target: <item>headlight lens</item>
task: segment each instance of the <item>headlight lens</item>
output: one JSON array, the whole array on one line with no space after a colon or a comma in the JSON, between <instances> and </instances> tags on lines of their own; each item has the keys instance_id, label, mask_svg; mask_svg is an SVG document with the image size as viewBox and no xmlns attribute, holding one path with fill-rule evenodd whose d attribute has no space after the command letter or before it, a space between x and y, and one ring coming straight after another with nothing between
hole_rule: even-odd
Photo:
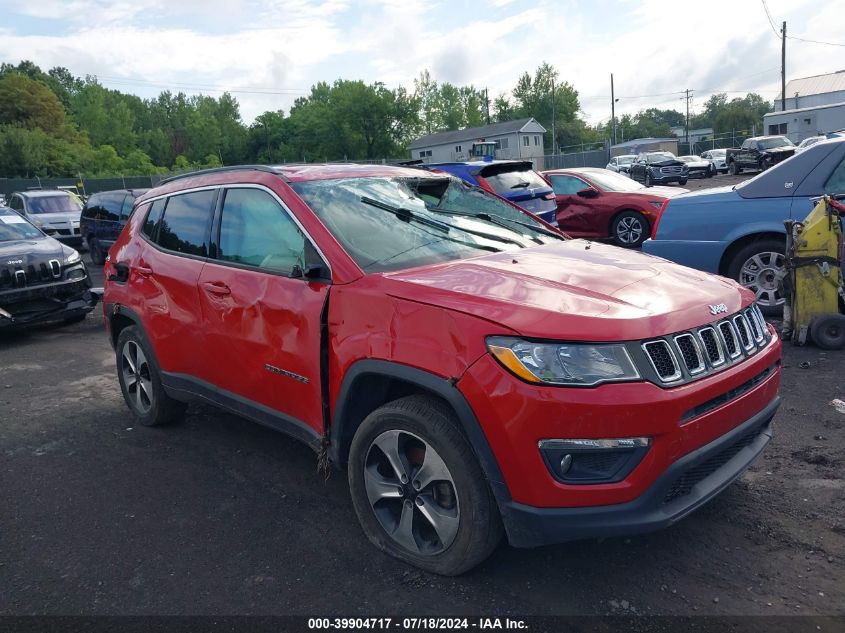
<instances>
[{"instance_id":1,"label":"headlight lens","mask_svg":"<svg viewBox=\"0 0 845 633\"><path fill-rule=\"evenodd\" d=\"M71 250L68 254L68 252L65 253L64 264L67 265L74 264L80 261L81 259L79 252L75 250Z\"/></svg>"},{"instance_id":2,"label":"headlight lens","mask_svg":"<svg viewBox=\"0 0 845 633\"><path fill-rule=\"evenodd\" d=\"M488 350L510 372L528 382L558 385L589 386L610 382L637 380L640 376L624 346L619 344L540 343L509 337L489 337L487 341Z\"/></svg>"}]
</instances>

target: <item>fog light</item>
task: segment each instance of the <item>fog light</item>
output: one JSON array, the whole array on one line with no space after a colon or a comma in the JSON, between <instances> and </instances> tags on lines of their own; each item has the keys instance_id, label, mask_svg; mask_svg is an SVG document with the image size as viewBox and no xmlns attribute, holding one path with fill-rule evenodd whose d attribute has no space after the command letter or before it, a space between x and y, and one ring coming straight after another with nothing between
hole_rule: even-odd
<instances>
[{"instance_id":1,"label":"fog light","mask_svg":"<svg viewBox=\"0 0 845 633\"><path fill-rule=\"evenodd\" d=\"M648 451L651 441L648 437L611 439L559 439L541 440L538 444L542 456L551 474L561 482L572 484L609 483L621 481L635 468Z\"/></svg>"},{"instance_id":2,"label":"fog light","mask_svg":"<svg viewBox=\"0 0 845 633\"><path fill-rule=\"evenodd\" d=\"M572 454L567 454L560 460L560 471L564 476L568 472L571 467L572 463Z\"/></svg>"}]
</instances>

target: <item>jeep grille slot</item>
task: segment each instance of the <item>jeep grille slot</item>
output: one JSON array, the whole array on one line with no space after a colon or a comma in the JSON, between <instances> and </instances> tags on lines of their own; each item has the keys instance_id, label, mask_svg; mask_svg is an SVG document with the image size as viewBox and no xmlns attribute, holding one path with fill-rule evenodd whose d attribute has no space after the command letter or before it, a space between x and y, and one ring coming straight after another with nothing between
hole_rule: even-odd
<instances>
[{"instance_id":1,"label":"jeep grille slot","mask_svg":"<svg viewBox=\"0 0 845 633\"><path fill-rule=\"evenodd\" d=\"M702 372L706 369L704 362L695 339L692 334L686 333L675 337L675 342L680 352L681 356L690 375L695 375Z\"/></svg>"},{"instance_id":2,"label":"jeep grille slot","mask_svg":"<svg viewBox=\"0 0 845 633\"><path fill-rule=\"evenodd\" d=\"M721 365L725 362L725 358L715 330L709 326L699 330L699 337L702 343L709 362L711 366L716 367Z\"/></svg>"},{"instance_id":3,"label":"jeep grille slot","mask_svg":"<svg viewBox=\"0 0 845 633\"><path fill-rule=\"evenodd\" d=\"M646 342L643 347L651 363L659 378L664 382L671 382L681 378L681 372L673 354L667 342L662 340Z\"/></svg>"},{"instance_id":4,"label":"jeep grille slot","mask_svg":"<svg viewBox=\"0 0 845 633\"><path fill-rule=\"evenodd\" d=\"M731 358L735 358L741 354L741 352L733 327L730 322L726 321L720 323L718 327L729 356Z\"/></svg>"},{"instance_id":5,"label":"jeep grille slot","mask_svg":"<svg viewBox=\"0 0 845 633\"><path fill-rule=\"evenodd\" d=\"M742 345L745 350L750 350L754 348L754 342L752 341L750 327L746 319L742 314L738 314L733 318L733 322L739 335L740 340Z\"/></svg>"}]
</instances>

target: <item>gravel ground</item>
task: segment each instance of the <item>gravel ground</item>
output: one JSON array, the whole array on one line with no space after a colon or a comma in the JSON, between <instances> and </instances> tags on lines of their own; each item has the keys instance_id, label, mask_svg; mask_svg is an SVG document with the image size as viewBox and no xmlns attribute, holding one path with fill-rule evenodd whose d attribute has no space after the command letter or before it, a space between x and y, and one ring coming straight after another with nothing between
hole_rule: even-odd
<instances>
[{"instance_id":1,"label":"gravel ground","mask_svg":"<svg viewBox=\"0 0 845 633\"><path fill-rule=\"evenodd\" d=\"M775 422L775 438L761 459L721 496L671 529L648 535L521 550L502 545L484 565L458 579L432 576L386 557L369 545L356 523L344 477L336 472L327 482L317 473L315 455L303 445L262 427L208 407L191 406L185 424L159 429L135 428L121 397L114 370L114 356L104 334L101 314L97 310L81 323L0 334L0 614L235 614L440 615L447 614L594 615L845 615L845 416L827 403L834 398L845 399L845 354L786 345L781 408Z\"/></svg>"}]
</instances>

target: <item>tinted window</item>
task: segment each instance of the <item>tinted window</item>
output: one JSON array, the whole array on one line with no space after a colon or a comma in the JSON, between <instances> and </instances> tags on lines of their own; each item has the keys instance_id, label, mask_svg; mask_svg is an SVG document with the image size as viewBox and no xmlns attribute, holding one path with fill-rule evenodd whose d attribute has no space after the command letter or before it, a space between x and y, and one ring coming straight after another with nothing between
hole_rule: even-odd
<instances>
[{"instance_id":1,"label":"tinted window","mask_svg":"<svg viewBox=\"0 0 845 633\"><path fill-rule=\"evenodd\" d=\"M18 196L13 196L9 204L10 208L19 211L23 210L22 199Z\"/></svg>"},{"instance_id":2,"label":"tinted window","mask_svg":"<svg viewBox=\"0 0 845 633\"><path fill-rule=\"evenodd\" d=\"M98 217L99 207L101 200L101 195L95 194L89 198L83 210L82 215L83 218L94 219Z\"/></svg>"},{"instance_id":3,"label":"tinted window","mask_svg":"<svg viewBox=\"0 0 845 633\"><path fill-rule=\"evenodd\" d=\"M845 159L843 159L836 168L826 182L824 188L825 193L834 193L838 194L845 193Z\"/></svg>"},{"instance_id":4,"label":"tinted window","mask_svg":"<svg viewBox=\"0 0 845 633\"><path fill-rule=\"evenodd\" d=\"M155 240L165 204L165 199L159 199L154 202L150 211L146 218L141 232L151 239Z\"/></svg>"},{"instance_id":5,"label":"tinted window","mask_svg":"<svg viewBox=\"0 0 845 633\"><path fill-rule=\"evenodd\" d=\"M100 220L112 221L116 221L119 219L124 196L124 194L109 193L102 196L102 212L100 215Z\"/></svg>"},{"instance_id":6,"label":"tinted window","mask_svg":"<svg viewBox=\"0 0 845 633\"><path fill-rule=\"evenodd\" d=\"M21 216L13 212L0 210L0 242L22 240L27 239L39 239L43 237L42 233Z\"/></svg>"},{"instance_id":7,"label":"tinted window","mask_svg":"<svg viewBox=\"0 0 845 633\"><path fill-rule=\"evenodd\" d=\"M208 253L208 233L213 210L212 206L216 193L215 189L172 196L168 199L155 242L163 248L181 253L205 257Z\"/></svg>"},{"instance_id":8,"label":"tinted window","mask_svg":"<svg viewBox=\"0 0 845 633\"><path fill-rule=\"evenodd\" d=\"M126 195L123 201L120 216L120 220L125 221L131 214L132 207L135 199L133 195Z\"/></svg>"},{"instance_id":9,"label":"tinted window","mask_svg":"<svg viewBox=\"0 0 845 633\"><path fill-rule=\"evenodd\" d=\"M235 263L247 265L274 272L289 274L295 265L304 266L305 239L298 227L277 201L267 192L256 189L231 189L226 191L220 224L219 259Z\"/></svg>"},{"instance_id":10,"label":"tinted window","mask_svg":"<svg viewBox=\"0 0 845 633\"><path fill-rule=\"evenodd\" d=\"M519 170L517 171L506 171L496 174L487 176L483 176L486 181L492 188L495 192L506 192L532 188L548 188L548 184L533 170Z\"/></svg>"},{"instance_id":11,"label":"tinted window","mask_svg":"<svg viewBox=\"0 0 845 633\"><path fill-rule=\"evenodd\" d=\"M575 195L578 191L587 187L588 185L583 181L575 177L563 175L552 175L550 177L554 191L558 195Z\"/></svg>"}]
</instances>

